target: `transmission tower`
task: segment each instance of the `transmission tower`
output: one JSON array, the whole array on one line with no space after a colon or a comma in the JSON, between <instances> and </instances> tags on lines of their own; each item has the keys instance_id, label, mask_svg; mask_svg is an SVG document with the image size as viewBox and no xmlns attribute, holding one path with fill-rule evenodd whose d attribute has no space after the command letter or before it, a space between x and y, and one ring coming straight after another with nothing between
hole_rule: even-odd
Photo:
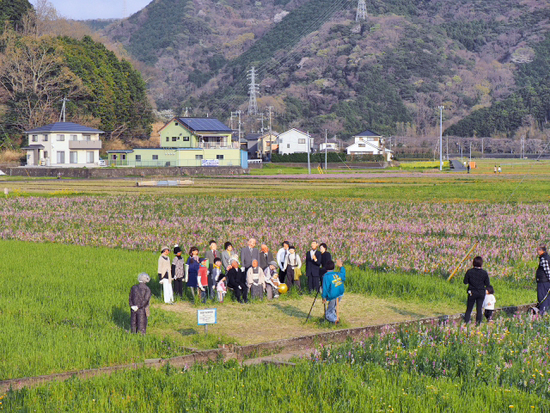
<instances>
[{"instance_id":1,"label":"transmission tower","mask_svg":"<svg viewBox=\"0 0 550 413\"><path fill-rule=\"evenodd\" d=\"M358 3L356 15L356 21L365 20L367 20L368 16L367 10L366 7L366 0L358 0Z\"/></svg>"},{"instance_id":2,"label":"transmission tower","mask_svg":"<svg viewBox=\"0 0 550 413\"><path fill-rule=\"evenodd\" d=\"M259 92L259 87L256 83L256 74L255 67L252 67L248 72L247 76L250 80L249 87L249 96L248 115L257 115L258 110L256 97Z\"/></svg>"}]
</instances>

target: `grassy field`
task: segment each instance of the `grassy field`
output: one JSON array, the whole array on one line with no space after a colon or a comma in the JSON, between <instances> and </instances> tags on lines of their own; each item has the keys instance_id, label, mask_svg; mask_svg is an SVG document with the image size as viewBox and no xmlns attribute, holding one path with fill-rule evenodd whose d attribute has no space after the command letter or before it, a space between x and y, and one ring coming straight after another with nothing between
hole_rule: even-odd
<instances>
[{"instance_id":1,"label":"grassy field","mask_svg":"<svg viewBox=\"0 0 550 413\"><path fill-rule=\"evenodd\" d=\"M195 242L203 252L208 239L230 240L240 247L251 234L275 249L282 238L291 238L303 254L312 238L328 241L333 255L351 263L342 308L342 329L461 312L465 306L464 266L452 283L445 279L476 239L481 241L475 252L484 256L497 294L497 307L534 302L535 296L533 278L536 261L532 251L537 244L547 242L550 186L550 162L502 161L503 174L494 176L491 161L481 161L471 174L433 171L425 164L419 170L362 172L311 177L295 172L276 177L196 178L193 186L177 188L136 188L136 180L0 179L0 185L10 189L10 196L0 199L0 322L0 380L169 357L226 343L248 344L327 331L336 328L322 321L323 306L316 304L311 322L303 323L314 297L293 293L272 302L257 302L244 306L230 300L222 304L207 303L206 307L218 307L218 322L206 337L196 323L197 305L188 298L165 306L155 279L159 245L179 243L186 249ZM9 411L262 411L473 411L550 411L545 355L548 321L513 318L477 329L465 329L459 326L393 332L317 352L313 359L298 361L295 367L239 366L233 362L189 369L140 370L87 380L73 380L0 395L0 408ZM128 291L141 270L152 274L152 312L147 336L129 334Z\"/></svg>"},{"instance_id":2,"label":"grassy field","mask_svg":"<svg viewBox=\"0 0 550 413\"><path fill-rule=\"evenodd\" d=\"M312 322L303 325L314 297L294 293L272 302L263 301L244 306L230 300L222 304L210 303L203 307L219 307L219 324L211 327L209 336L205 336L196 324L196 306L189 298L172 305L162 303L158 284L155 280L157 255L147 252L53 244L37 244L13 241L0 241L0 271L3 289L0 299L0 346L3 356L0 361L0 379L30 376L134 362L152 358L185 354L185 348L214 348L223 343L253 344L265 341L316 333L333 327L319 321L323 316L323 307L320 300L314 310ZM464 310L465 292L462 282L448 283L444 278L431 275L417 275L352 268L349 272L347 292L342 304L342 327L356 327L459 312ZM150 285L154 294L148 336L128 334L129 320L128 293L140 271L146 271L154 277ZM499 306L521 304L533 300L534 294L529 284L496 279L493 283L498 292ZM12 259L23 254L24 258Z\"/></svg>"},{"instance_id":3,"label":"grassy field","mask_svg":"<svg viewBox=\"0 0 550 413\"><path fill-rule=\"evenodd\" d=\"M153 411L176 412L189 411L206 412L231 411L274 412L309 411L339 412L346 411L377 412L382 411L415 412L530 411L547 412L550 408L548 397L547 339L548 321L516 318L501 318L491 325L478 329L470 329L454 325L442 326L434 325L416 329L387 330L378 335L335 347L327 346L314 351L309 360L298 360L295 366L258 365L246 367L233 362L180 369L167 367L160 371L145 369L116 373L111 376L49 384L35 389L11 392L2 399L3 407L9 411L123 411L142 412ZM527 342L529 353L524 351Z\"/></svg>"}]
</instances>

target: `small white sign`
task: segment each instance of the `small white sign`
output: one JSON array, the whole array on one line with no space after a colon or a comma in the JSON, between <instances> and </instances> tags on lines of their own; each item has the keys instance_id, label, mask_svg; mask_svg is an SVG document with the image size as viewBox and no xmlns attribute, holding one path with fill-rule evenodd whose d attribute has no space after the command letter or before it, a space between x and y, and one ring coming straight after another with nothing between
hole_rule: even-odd
<instances>
[{"instance_id":1,"label":"small white sign","mask_svg":"<svg viewBox=\"0 0 550 413\"><path fill-rule=\"evenodd\" d=\"M211 160L207 159L203 159L201 164L202 164L203 167L215 167L220 166L219 160L217 159L213 159Z\"/></svg>"},{"instance_id":2,"label":"small white sign","mask_svg":"<svg viewBox=\"0 0 550 413\"><path fill-rule=\"evenodd\" d=\"M198 325L218 324L217 323L217 310L218 309L215 308L211 309L207 309L197 310L197 315Z\"/></svg>"}]
</instances>

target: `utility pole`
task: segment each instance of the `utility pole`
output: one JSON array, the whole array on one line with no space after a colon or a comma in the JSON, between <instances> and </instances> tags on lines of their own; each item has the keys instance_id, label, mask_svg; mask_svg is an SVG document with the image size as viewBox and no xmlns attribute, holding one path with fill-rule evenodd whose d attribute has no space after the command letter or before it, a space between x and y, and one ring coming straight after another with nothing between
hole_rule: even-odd
<instances>
[{"instance_id":1,"label":"utility pole","mask_svg":"<svg viewBox=\"0 0 550 413\"><path fill-rule=\"evenodd\" d=\"M447 135L446 144L446 159L449 160L449 138Z\"/></svg>"},{"instance_id":2,"label":"utility pole","mask_svg":"<svg viewBox=\"0 0 550 413\"><path fill-rule=\"evenodd\" d=\"M327 163L328 153L328 136L327 138L328 131L329 130L325 129L325 173L328 169Z\"/></svg>"},{"instance_id":3,"label":"utility pole","mask_svg":"<svg viewBox=\"0 0 550 413\"><path fill-rule=\"evenodd\" d=\"M444 107L445 106L438 106L440 113L440 154L440 171L444 170L443 169L443 158L442 151L443 153L442 134L442 114Z\"/></svg>"},{"instance_id":4,"label":"utility pole","mask_svg":"<svg viewBox=\"0 0 550 413\"><path fill-rule=\"evenodd\" d=\"M358 4L356 14L356 21L365 20L367 20L368 16L366 6L366 1L364 0L358 0Z\"/></svg>"},{"instance_id":5,"label":"utility pole","mask_svg":"<svg viewBox=\"0 0 550 413\"><path fill-rule=\"evenodd\" d=\"M188 107L185 107L184 117L183 115L184 119L185 118L189 117L189 110L192 108Z\"/></svg>"},{"instance_id":6,"label":"utility pole","mask_svg":"<svg viewBox=\"0 0 550 413\"><path fill-rule=\"evenodd\" d=\"M311 175L311 171L310 156L310 135L308 131L307 134L307 151L308 169L308 175Z\"/></svg>"},{"instance_id":7,"label":"utility pole","mask_svg":"<svg viewBox=\"0 0 550 413\"><path fill-rule=\"evenodd\" d=\"M472 149L471 151L472 147L472 143L470 140L469 155L469 162L471 162L472 158Z\"/></svg>"},{"instance_id":8,"label":"utility pole","mask_svg":"<svg viewBox=\"0 0 550 413\"><path fill-rule=\"evenodd\" d=\"M61 99L62 105L60 116L60 122L66 122L66 102L69 101L66 97L63 97L62 101Z\"/></svg>"},{"instance_id":9,"label":"utility pole","mask_svg":"<svg viewBox=\"0 0 550 413\"><path fill-rule=\"evenodd\" d=\"M268 106L269 114L269 130L270 138L269 136L270 142L269 149L270 159L269 159L271 163L272 151L273 142L272 123L272 112L273 106Z\"/></svg>"},{"instance_id":10,"label":"utility pole","mask_svg":"<svg viewBox=\"0 0 550 413\"><path fill-rule=\"evenodd\" d=\"M482 138L481 146L482 158L483 160L484 156L484 138Z\"/></svg>"},{"instance_id":11,"label":"utility pole","mask_svg":"<svg viewBox=\"0 0 550 413\"><path fill-rule=\"evenodd\" d=\"M241 145L241 132L242 134L241 126L242 122L241 121L241 110L237 111L238 115L238 129L239 145Z\"/></svg>"},{"instance_id":12,"label":"utility pole","mask_svg":"<svg viewBox=\"0 0 550 413\"><path fill-rule=\"evenodd\" d=\"M256 83L256 73L254 65L248 72L246 76L250 79L249 88L249 96L248 115L257 115L258 110L256 97L259 92L259 87Z\"/></svg>"}]
</instances>

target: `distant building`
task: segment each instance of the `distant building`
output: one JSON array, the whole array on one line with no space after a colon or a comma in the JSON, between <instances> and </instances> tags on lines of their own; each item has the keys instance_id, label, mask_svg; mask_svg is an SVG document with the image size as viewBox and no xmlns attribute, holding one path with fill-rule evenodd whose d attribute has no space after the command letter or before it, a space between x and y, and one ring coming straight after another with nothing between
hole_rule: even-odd
<instances>
[{"instance_id":1,"label":"distant building","mask_svg":"<svg viewBox=\"0 0 550 413\"><path fill-rule=\"evenodd\" d=\"M249 159L264 159L268 157L272 153L277 150L278 146L277 142L278 134L269 132L264 134L254 133L246 134L245 139L247 143L247 148Z\"/></svg>"},{"instance_id":2,"label":"distant building","mask_svg":"<svg viewBox=\"0 0 550 413\"><path fill-rule=\"evenodd\" d=\"M279 149L279 154L306 153L308 152L308 139L310 147L309 152L313 147L313 139L306 133L294 128L282 133L278 135Z\"/></svg>"},{"instance_id":3,"label":"distant building","mask_svg":"<svg viewBox=\"0 0 550 413\"><path fill-rule=\"evenodd\" d=\"M347 155L384 155L385 161L390 161L392 157L393 151L385 148L383 144L383 140L382 136L370 130L366 130L357 135L353 136L354 140L354 143L346 148Z\"/></svg>"},{"instance_id":4,"label":"distant building","mask_svg":"<svg viewBox=\"0 0 550 413\"><path fill-rule=\"evenodd\" d=\"M320 143L319 148L320 151L323 152L325 151L325 145L327 149L327 152L340 152L344 147L344 143L340 139L334 138L330 138L332 139L328 139L327 144L323 141Z\"/></svg>"},{"instance_id":5,"label":"distant building","mask_svg":"<svg viewBox=\"0 0 550 413\"><path fill-rule=\"evenodd\" d=\"M103 131L78 124L70 122L57 122L51 124L30 130L25 132L28 138L28 146L21 148L27 151L27 166L36 166L75 167L88 167L97 166L99 161L99 151L102 147L102 142L99 135L104 133Z\"/></svg>"},{"instance_id":6,"label":"distant building","mask_svg":"<svg viewBox=\"0 0 550 413\"><path fill-rule=\"evenodd\" d=\"M220 121L214 118L174 118L160 129L160 148L137 148L129 150L115 150L109 151L109 165L154 167L163 166L240 166L248 169L248 159L247 152L241 150L239 142L232 142L232 130Z\"/></svg>"}]
</instances>

